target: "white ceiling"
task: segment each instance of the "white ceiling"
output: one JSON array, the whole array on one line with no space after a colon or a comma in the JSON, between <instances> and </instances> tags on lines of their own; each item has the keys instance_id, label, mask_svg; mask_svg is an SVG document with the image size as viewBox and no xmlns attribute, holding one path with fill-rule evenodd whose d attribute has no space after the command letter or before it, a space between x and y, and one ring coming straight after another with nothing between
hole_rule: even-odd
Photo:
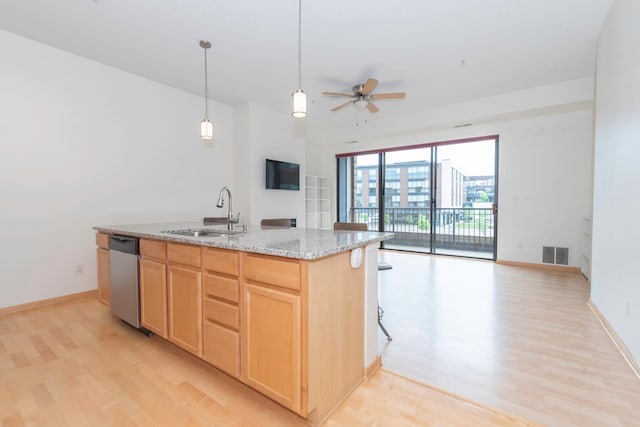
<instances>
[{"instance_id":1,"label":"white ceiling","mask_svg":"<svg viewBox=\"0 0 640 427\"><path fill-rule=\"evenodd\" d=\"M351 92L351 86L372 77L379 80L378 92L407 91L406 101L379 101L380 116L396 114L593 75L596 38L613 0L302 0L302 86L310 98L308 126L329 126L354 121L354 106L333 113L328 110L344 100L321 96L322 91ZM291 93L297 86L297 0L1 0L0 5L0 28L134 74L198 95L203 95L203 52L198 43L203 38L214 43L208 53L210 98L232 105L252 101L277 110L290 111Z\"/></svg>"}]
</instances>

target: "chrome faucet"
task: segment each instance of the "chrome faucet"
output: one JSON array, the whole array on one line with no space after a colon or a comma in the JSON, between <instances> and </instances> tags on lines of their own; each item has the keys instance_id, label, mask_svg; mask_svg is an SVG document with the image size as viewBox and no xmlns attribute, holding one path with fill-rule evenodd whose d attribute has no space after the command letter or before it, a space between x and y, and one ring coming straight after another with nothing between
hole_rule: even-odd
<instances>
[{"instance_id":1,"label":"chrome faucet","mask_svg":"<svg viewBox=\"0 0 640 427\"><path fill-rule=\"evenodd\" d=\"M216 206L221 209L224 205L224 201L223 194L225 191L227 192L229 201L228 206L227 223L227 227L228 231L232 231L232 224L235 224L239 222L240 213L238 213L236 217L233 216L232 203L232 196L230 190L225 186L220 190Z\"/></svg>"}]
</instances>

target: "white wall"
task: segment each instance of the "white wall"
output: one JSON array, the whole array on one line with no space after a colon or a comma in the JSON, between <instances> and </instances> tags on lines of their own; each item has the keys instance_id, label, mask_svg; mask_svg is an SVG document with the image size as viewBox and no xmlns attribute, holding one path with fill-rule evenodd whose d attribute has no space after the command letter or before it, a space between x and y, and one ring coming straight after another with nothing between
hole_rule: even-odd
<instances>
[{"instance_id":1,"label":"white wall","mask_svg":"<svg viewBox=\"0 0 640 427\"><path fill-rule=\"evenodd\" d=\"M203 147L199 135L199 122L203 115L202 99L31 41L0 30L0 50L3 56L0 71L0 267L3 276L0 291L0 308L96 288L94 225L198 219L214 213L217 190L223 185L233 185L233 110L228 106L211 102L210 114L215 126L216 139L213 147ZM76 266L83 266L83 274L76 274Z\"/></svg>"},{"instance_id":2,"label":"white wall","mask_svg":"<svg viewBox=\"0 0 640 427\"><path fill-rule=\"evenodd\" d=\"M249 164L252 163L251 158L250 106L249 102L234 107L234 115L235 145L233 162L234 166L235 185L231 190L234 196L234 210L240 213L240 222L243 224L251 224L251 205L252 175L249 170Z\"/></svg>"},{"instance_id":3,"label":"white wall","mask_svg":"<svg viewBox=\"0 0 640 427\"><path fill-rule=\"evenodd\" d=\"M298 227L305 227L304 185L305 167L305 144L303 139L297 136L296 124L290 115L281 113L253 103L247 103L235 108L236 128L241 135L236 162L236 170L237 180L240 184L237 194L241 201L240 206L248 212L241 212L246 223L256 225L264 218L296 218ZM265 189L265 158L300 164L300 191Z\"/></svg>"},{"instance_id":4,"label":"white wall","mask_svg":"<svg viewBox=\"0 0 640 427\"><path fill-rule=\"evenodd\" d=\"M640 147L640 85L637 80L640 75L640 3L636 0L616 0L600 34L598 45L596 108L595 155L592 257L592 279L591 298L632 353L636 360L640 360L640 336L637 331L640 320L640 272L635 264L638 260L640 236L637 217L640 210L640 199L638 195Z\"/></svg>"},{"instance_id":5,"label":"white wall","mask_svg":"<svg viewBox=\"0 0 640 427\"><path fill-rule=\"evenodd\" d=\"M591 213L593 136L593 124L591 102L593 95L593 79L584 79L560 84L536 88L415 113L413 122L402 116L394 124L389 117L384 118L386 129L396 129L395 134L380 133L373 118L368 119L373 128L359 135L357 144L329 144L323 147L323 159L332 158L336 153L353 152L376 148L399 146L499 134L498 259L529 263L541 263L542 245L569 247L569 265L579 267L581 259L582 219ZM324 175L335 176L335 162L327 162L319 166L308 156L308 168L322 168ZM451 126L457 123L473 123L472 126L455 129ZM324 137L346 140L330 130Z\"/></svg>"}]
</instances>

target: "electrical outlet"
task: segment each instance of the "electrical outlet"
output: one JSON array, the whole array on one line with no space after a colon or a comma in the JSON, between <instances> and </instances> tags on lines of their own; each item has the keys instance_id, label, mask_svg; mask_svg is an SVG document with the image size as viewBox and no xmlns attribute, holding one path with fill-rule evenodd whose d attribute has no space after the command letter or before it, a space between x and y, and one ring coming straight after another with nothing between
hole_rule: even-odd
<instances>
[{"instance_id":1,"label":"electrical outlet","mask_svg":"<svg viewBox=\"0 0 640 427\"><path fill-rule=\"evenodd\" d=\"M628 299L626 302L626 316L629 317L631 316L631 313L630 302Z\"/></svg>"},{"instance_id":2,"label":"electrical outlet","mask_svg":"<svg viewBox=\"0 0 640 427\"><path fill-rule=\"evenodd\" d=\"M82 275L84 272L84 265L82 264L78 265L76 265L75 270L76 274L78 275Z\"/></svg>"}]
</instances>

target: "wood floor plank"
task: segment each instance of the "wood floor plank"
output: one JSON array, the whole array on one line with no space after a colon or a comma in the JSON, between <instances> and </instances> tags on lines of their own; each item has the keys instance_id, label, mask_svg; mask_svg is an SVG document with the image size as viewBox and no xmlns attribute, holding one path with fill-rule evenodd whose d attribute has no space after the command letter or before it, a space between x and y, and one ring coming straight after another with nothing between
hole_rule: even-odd
<instances>
[{"instance_id":1,"label":"wood floor plank","mask_svg":"<svg viewBox=\"0 0 640 427\"><path fill-rule=\"evenodd\" d=\"M394 269L380 273L380 295L385 314L383 321L394 337L393 342L380 341L384 367L354 391L326 424L333 427L370 426L525 426L538 424L556 426L634 426L640 419L640 386L587 308L588 284L556 272L532 272L522 267L498 266L488 262L458 263L393 258ZM221 372L158 337L147 338L111 316L108 308L94 300L84 300L0 316L0 420L4 425L155 426L199 425L240 426L307 426L302 419ZM401 373L437 387L429 387L390 373L404 369Z\"/></svg>"},{"instance_id":2,"label":"wood floor plank","mask_svg":"<svg viewBox=\"0 0 640 427\"><path fill-rule=\"evenodd\" d=\"M589 283L580 274L501 265L492 262L381 251L382 259L394 268L379 273L380 302L385 312L383 323L394 338L389 344L380 339L383 366L387 369L537 422L547 425L580 426L640 426L640 383L613 344L587 305L589 294Z\"/></svg>"},{"instance_id":3,"label":"wood floor plank","mask_svg":"<svg viewBox=\"0 0 640 427\"><path fill-rule=\"evenodd\" d=\"M11 359L12 359L15 366L15 367L19 369L30 365L31 364L28 357L26 355L24 351L18 351L18 352L11 354Z\"/></svg>"},{"instance_id":4,"label":"wood floor plank","mask_svg":"<svg viewBox=\"0 0 640 427\"><path fill-rule=\"evenodd\" d=\"M78 349L78 346L65 334L61 328L57 327L49 328L49 331L54 338L67 350L70 351Z\"/></svg>"}]
</instances>

